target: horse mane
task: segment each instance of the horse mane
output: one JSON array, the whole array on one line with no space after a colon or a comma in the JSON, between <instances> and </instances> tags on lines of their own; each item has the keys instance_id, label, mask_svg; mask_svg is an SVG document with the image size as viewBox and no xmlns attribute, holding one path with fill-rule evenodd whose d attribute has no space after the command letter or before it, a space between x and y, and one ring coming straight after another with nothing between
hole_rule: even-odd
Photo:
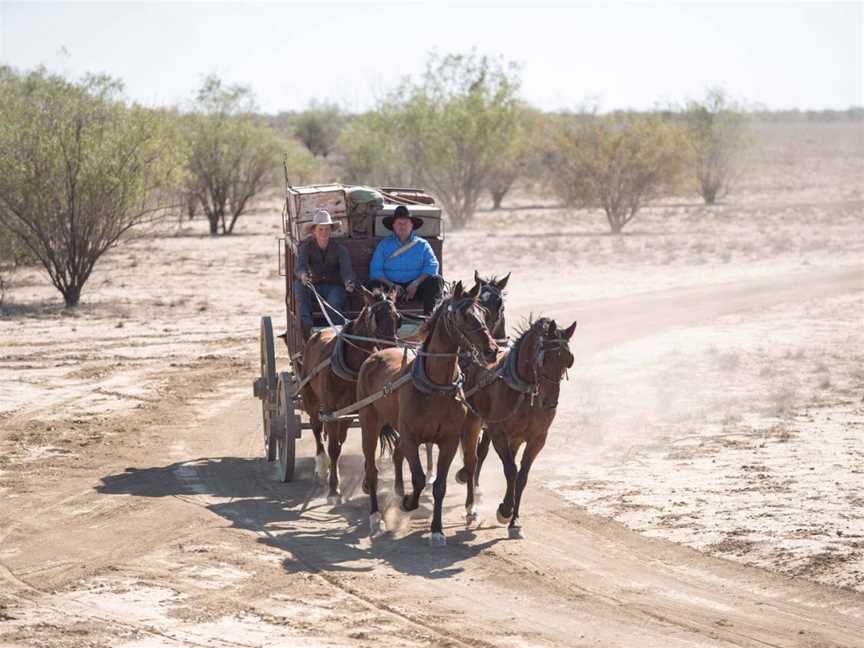
<instances>
[{"instance_id":1,"label":"horse mane","mask_svg":"<svg viewBox=\"0 0 864 648\"><path fill-rule=\"evenodd\" d=\"M452 295L453 286L447 286L435 306L432 313L421 325L418 329L418 335L424 336L429 339L444 311L444 305L452 300L453 294Z\"/></svg>"}]
</instances>

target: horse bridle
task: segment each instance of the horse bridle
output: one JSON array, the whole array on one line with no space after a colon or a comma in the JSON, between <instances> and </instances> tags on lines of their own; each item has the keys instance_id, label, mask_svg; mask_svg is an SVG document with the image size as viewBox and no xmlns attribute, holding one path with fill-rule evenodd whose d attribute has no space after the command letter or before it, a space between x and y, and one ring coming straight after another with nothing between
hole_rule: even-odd
<instances>
[{"instance_id":1,"label":"horse bridle","mask_svg":"<svg viewBox=\"0 0 864 648\"><path fill-rule=\"evenodd\" d=\"M479 333L486 329L488 334L488 329L485 324L485 318L481 316L477 316L481 326L464 332L453 320L456 313L461 313L462 306L461 303L465 301L473 301L472 310L477 308L484 309L482 305L476 303L475 299L471 297L461 299L459 302L449 304L444 314L444 324L448 333L452 336L455 331L459 347L469 349L468 356L475 362L479 363L480 352L476 344L470 339L469 335ZM457 351L457 356L462 356Z\"/></svg>"},{"instance_id":2,"label":"horse bridle","mask_svg":"<svg viewBox=\"0 0 864 648\"><path fill-rule=\"evenodd\" d=\"M480 289L478 295L479 300L484 303L490 301L488 298L484 298L484 291L487 291L493 295L499 302L498 312L496 320L491 327L489 327L490 332L495 330L503 318L504 308L503 291L496 286L493 282L486 282L480 278ZM480 305L488 311L489 309L483 304Z\"/></svg>"}]
</instances>

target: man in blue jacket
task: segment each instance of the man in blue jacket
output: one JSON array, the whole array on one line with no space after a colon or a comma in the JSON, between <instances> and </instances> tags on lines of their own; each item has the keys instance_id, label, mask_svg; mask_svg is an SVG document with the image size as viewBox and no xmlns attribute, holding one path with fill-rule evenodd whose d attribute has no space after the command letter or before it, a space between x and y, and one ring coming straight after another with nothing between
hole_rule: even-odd
<instances>
[{"instance_id":1,"label":"man in blue jacket","mask_svg":"<svg viewBox=\"0 0 864 648\"><path fill-rule=\"evenodd\" d=\"M416 297L422 300L424 313L430 314L441 295L443 288L443 278L438 274L439 264L429 243L413 232L423 225L423 220L410 214L406 206L401 205L396 208L393 215L383 218L383 225L394 232L378 244L371 259L369 288L379 287L396 288L401 299L410 300Z\"/></svg>"}]
</instances>

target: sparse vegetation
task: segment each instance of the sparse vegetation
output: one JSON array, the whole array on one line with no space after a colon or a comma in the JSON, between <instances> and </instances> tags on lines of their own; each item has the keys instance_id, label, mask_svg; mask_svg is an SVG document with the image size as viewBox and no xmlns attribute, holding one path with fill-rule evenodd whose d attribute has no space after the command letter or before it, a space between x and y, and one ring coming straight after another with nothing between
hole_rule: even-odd
<instances>
[{"instance_id":1,"label":"sparse vegetation","mask_svg":"<svg viewBox=\"0 0 864 648\"><path fill-rule=\"evenodd\" d=\"M0 77L0 191L0 224L47 272L54 286L63 294L66 305L75 307L98 259L129 230L147 220L170 201L172 187L177 178L178 156L169 134L170 126L162 113L124 103L121 82L104 76L89 76L77 83L38 69L22 76L7 69Z\"/></svg>"},{"instance_id":2,"label":"sparse vegetation","mask_svg":"<svg viewBox=\"0 0 864 648\"><path fill-rule=\"evenodd\" d=\"M248 209L254 199L267 189L278 184L283 156L287 153L290 171L302 176L311 165L298 150L298 146L291 142L281 141L275 131L260 117L255 114L255 102L250 90L242 86L226 86L220 79L211 76L206 79L197 94L195 104L196 111L184 118L188 152L188 178L186 188L187 195L195 196L208 220L211 234L231 234L239 217ZM189 214L194 215L190 199L183 202Z\"/></svg>"},{"instance_id":3,"label":"sparse vegetation","mask_svg":"<svg viewBox=\"0 0 864 648\"><path fill-rule=\"evenodd\" d=\"M710 89L704 101L692 101L688 104L685 116L688 127L689 138L698 190L707 205L712 205L720 197L729 192L741 171L744 157L753 140L750 120L739 106L728 98L721 89Z\"/></svg>"},{"instance_id":4,"label":"sparse vegetation","mask_svg":"<svg viewBox=\"0 0 864 648\"><path fill-rule=\"evenodd\" d=\"M612 233L619 234L647 201L673 189L679 182L684 164L683 133L677 125L658 116L632 114L599 116L591 114L580 114L561 120L553 136L554 155L549 168L550 183L554 192L568 205L583 207L600 206L604 211Z\"/></svg>"}]
</instances>

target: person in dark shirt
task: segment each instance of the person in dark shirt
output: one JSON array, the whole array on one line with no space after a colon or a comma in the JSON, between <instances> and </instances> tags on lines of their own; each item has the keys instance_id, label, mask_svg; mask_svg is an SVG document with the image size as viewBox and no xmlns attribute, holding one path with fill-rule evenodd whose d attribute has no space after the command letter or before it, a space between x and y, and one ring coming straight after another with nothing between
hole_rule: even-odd
<instances>
[{"instance_id":1,"label":"person in dark shirt","mask_svg":"<svg viewBox=\"0 0 864 648\"><path fill-rule=\"evenodd\" d=\"M337 311L343 312L346 292L354 292L354 278L349 254L345 246L331 240L331 234L341 226L339 222L334 222L330 214L325 209L319 209L313 216L312 222L305 224L303 228L304 239L298 247L298 257L293 288L299 302L304 335L307 338L313 325L311 306L315 298L308 286L313 286L320 296ZM328 315L334 324L344 324L345 320L328 308Z\"/></svg>"}]
</instances>

